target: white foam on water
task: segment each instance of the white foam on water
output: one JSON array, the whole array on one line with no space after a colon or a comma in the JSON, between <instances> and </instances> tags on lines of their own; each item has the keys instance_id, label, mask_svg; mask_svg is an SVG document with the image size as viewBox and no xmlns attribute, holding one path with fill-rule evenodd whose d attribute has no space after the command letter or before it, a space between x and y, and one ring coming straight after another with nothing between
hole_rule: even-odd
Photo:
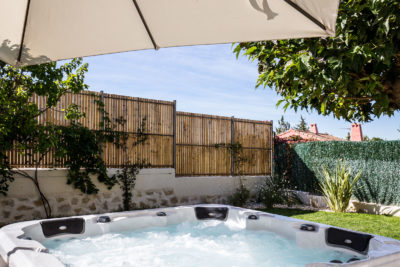
<instances>
[{"instance_id":1,"label":"white foam on water","mask_svg":"<svg viewBox=\"0 0 400 267\"><path fill-rule=\"evenodd\" d=\"M270 232L245 230L237 225L216 221L208 221L196 223L184 223L162 228L153 228L121 233L108 233L103 235L76 239L44 242L45 246L66 265L72 267L92 267L105 266L110 267L157 266L190 267L205 266L267 266L276 267L283 266L288 267L303 266L308 263L317 262L328 262L335 259L345 262L355 256L332 250L322 249L306 249L298 247L294 242Z\"/></svg>"}]
</instances>

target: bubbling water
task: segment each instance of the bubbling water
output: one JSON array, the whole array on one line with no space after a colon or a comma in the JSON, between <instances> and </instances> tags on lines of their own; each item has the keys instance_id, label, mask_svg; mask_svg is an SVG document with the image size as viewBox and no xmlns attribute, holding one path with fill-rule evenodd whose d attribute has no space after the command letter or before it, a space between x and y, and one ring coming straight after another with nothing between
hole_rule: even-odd
<instances>
[{"instance_id":1,"label":"bubbling water","mask_svg":"<svg viewBox=\"0 0 400 267\"><path fill-rule=\"evenodd\" d=\"M190 267L203 266L269 266L274 267L283 266L288 267L303 266L308 263L317 262L328 262L335 259L345 262L355 255L325 249L307 249L298 247L294 242L270 232L262 231L250 231L225 222L213 221L192 223L184 223L161 228L150 228L128 232L114 233L109 233L98 236L88 237L78 239L45 241L44 245L67 266L74 267L106 266L110 267L157 266Z\"/></svg>"}]
</instances>

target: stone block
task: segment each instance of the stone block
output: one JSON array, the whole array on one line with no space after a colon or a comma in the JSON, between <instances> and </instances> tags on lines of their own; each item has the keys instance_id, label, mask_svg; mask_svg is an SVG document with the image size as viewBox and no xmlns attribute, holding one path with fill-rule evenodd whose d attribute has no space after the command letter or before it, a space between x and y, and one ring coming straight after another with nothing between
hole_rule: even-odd
<instances>
[{"instance_id":1,"label":"stone block","mask_svg":"<svg viewBox=\"0 0 400 267\"><path fill-rule=\"evenodd\" d=\"M95 211L96 210L96 206L93 202L88 208L90 209L88 210Z\"/></svg>"},{"instance_id":2,"label":"stone block","mask_svg":"<svg viewBox=\"0 0 400 267\"><path fill-rule=\"evenodd\" d=\"M16 215L18 216L14 216L14 220L18 221L19 220L23 218L25 216L23 215Z\"/></svg>"},{"instance_id":3,"label":"stone block","mask_svg":"<svg viewBox=\"0 0 400 267\"><path fill-rule=\"evenodd\" d=\"M112 197L112 194L109 192L105 192L107 193L103 193L103 198L108 199Z\"/></svg>"},{"instance_id":4,"label":"stone block","mask_svg":"<svg viewBox=\"0 0 400 267\"><path fill-rule=\"evenodd\" d=\"M62 205L58 207L58 213L61 215L67 215L71 210L71 206L67 204L63 205Z\"/></svg>"},{"instance_id":5,"label":"stone block","mask_svg":"<svg viewBox=\"0 0 400 267\"><path fill-rule=\"evenodd\" d=\"M171 198L170 201L171 204L177 204L178 202L177 196L176 198L175 196Z\"/></svg>"},{"instance_id":6,"label":"stone block","mask_svg":"<svg viewBox=\"0 0 400 267\"><path fill-rule=\"evenodd\" d=\"M117 196L118 197L114 197L111 201L113 203L120 203L121 202L121 198Z\"/></svg>"},{"instance_id":7,"label":"stone block","mask_svg":"<svg viewBox=\"0 0 400 267\"><path fill-rule=\"evenodd\" d=\"M16 208L18 209L16 210L21 211L26 211L34 209L33 207L29 206L22 205Z\"/></svg>"},{"instance_id":8,"label":"stone block","mask_svg":"<svg viewBox=\"0 0 400 267\"><path fill-rule=\"evenodd\" d=\"M40 211L36 210L37 211L33 211L32 216L33 219L38 219L43 218L43 217Z\"/></svg>"},{"instance_id":9,"label":"stone block","mask_svg":"<svg viewBox=\"0 0 400 267\"><path fill-rule=\"evenodd\" d=\"M174 190L170 188L167 188L163 189L164 194L167 196L173 195L174 194Z\"/></svg>"},{"instance_id":10,"label":"stone block","mask_svg":"<svg viewBox=\"0 0 400 267\"><path fill-rule=\"evenodd\" d=\"M38 200L33 201L34 206L39 207L41 207L43 204L41 199L36 199Z\"/></svg>"},{"instance_id":11,"label":"stone block","mask_svg":"<svg viewBox=\"0 0 400 267\"><path fill-rule=\"evenodd\" d=\"M2 214L4 219L8 219L11 213L9 211L5 211L3 210Z\"/></svg>"},{"instance_id":12,"label":"stone block","mask_svg":"<svg viewBox=\"0 0 400 267\"><path fill-rule=\"evenodd\" d=\"M3 207L4 206L14 207L14 200L12 199L7 199L5 200L4 200L1 202Z\"/></svg>"},{"instance_id":13,"label":"stone block","mask_svg":"<svg viewBox=\"0 0 400 267\"><path fill-rule=\"evenodd\" d=\"M189 201L188 197L182 197L181 199L180 197L180 202L181 204L185 204L189 203Z\"/></svg>"},{"instance_id":14,"label":"stone block","mask_svg":"<svg viewBox=\"0 0 400 267\"><path fill-rule=\"evenodd\" d=\"M76 214L81 214L82 210L82 208L75 208L74 211Z\"/></svg>"},{"instance_id":15,"label":"stone block","mask_svg":"<svg viewBox=\"0 0 400 267\"><path fill-rule=\"evenodd\" d=\"M64 199L66 198L61 197L57 197L56 200L59 204L60 203L66 200Z\"/></svg>"},{"instance_id":16,"label":"stone block","mask_svg":"<svg viewBox=\"0 0 400 267\"><path fill-rule=\"evenodd\" d=\"M73 205L77 205L79 203L79 199L75 197L73 199L72 197L71 204Z\"/></svg>"},{"instance_id":17,"label":"stone block","mask_svg":"<svg viewBox=\"0 0 400 267\"><path fill-rule=\"evenodd\" d=\"M144 194L148 195L152 195L156 192L153 190L148 190L144 192L146 193Z\"/></svg>"}]
</instances>

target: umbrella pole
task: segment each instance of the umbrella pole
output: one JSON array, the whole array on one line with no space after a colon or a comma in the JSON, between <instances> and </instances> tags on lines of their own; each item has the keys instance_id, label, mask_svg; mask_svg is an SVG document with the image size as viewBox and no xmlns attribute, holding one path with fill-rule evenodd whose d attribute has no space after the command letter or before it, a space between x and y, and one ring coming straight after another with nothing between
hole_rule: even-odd
<instances>
[{"instance_id":1,"label":"umbrella pole","mask_svg":"<svg viewBox=\"0 0 400 267\"><path fill-rule=\"evenodd\" d=\"M148 26L144 17L138 4L136 0L133 0L133 2L138 13L146 30L153 45L155 50L158 50L159 48L159 47L156 43L154 38Z\"/></svg>"}]
</instances>

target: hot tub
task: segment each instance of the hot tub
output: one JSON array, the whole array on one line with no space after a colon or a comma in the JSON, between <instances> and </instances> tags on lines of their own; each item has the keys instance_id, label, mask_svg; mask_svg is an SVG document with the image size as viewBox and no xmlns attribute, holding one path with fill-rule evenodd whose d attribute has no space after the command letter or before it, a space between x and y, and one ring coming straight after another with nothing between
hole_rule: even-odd
<instances>
[{"instance_id":1,"label":"hot tub","mask_svg":"<svg viewBox=\"0 0 400 267\"><path fill-rule=\"evenodd\" d=\"M330 226L252 210L223 205L195 205L170 208L154 209L32 221L11 224L0 229L0 266L23 267L101 266L275 266L400 266L400 242L389 238L357 232Z\"/></svg>"}]
</instances>

